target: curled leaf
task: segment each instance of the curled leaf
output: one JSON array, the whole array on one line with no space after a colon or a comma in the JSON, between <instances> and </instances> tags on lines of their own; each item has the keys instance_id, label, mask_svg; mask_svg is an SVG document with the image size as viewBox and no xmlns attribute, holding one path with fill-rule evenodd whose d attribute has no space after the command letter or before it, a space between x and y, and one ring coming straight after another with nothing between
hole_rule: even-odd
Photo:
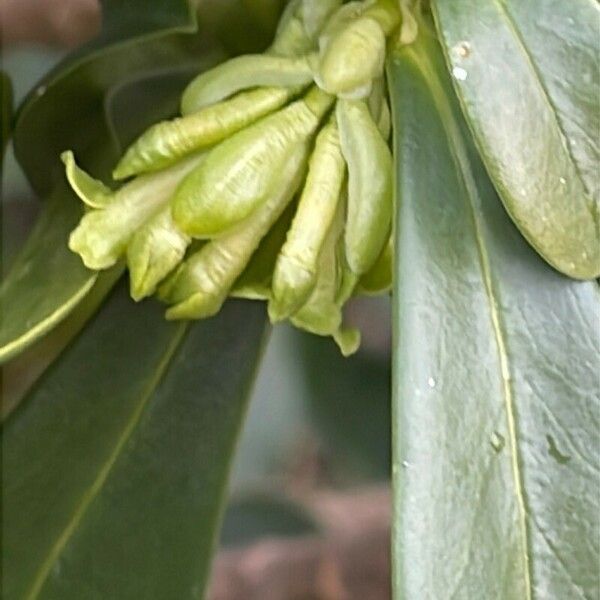
<instances>
[{"instance_id":1,"label":"curled leaf","mask_svg":"<svg viewBox=\"0 0 600 600\"><path fill-rule=\"evenodd\" d=\"M239 91L254 87L267 86L298 86L311 84L313 77L310 56L292 57L280 57L267 54L262 55L245 55L237 57L197 76L187 87L182 96L181 109L182 115L188 115L231 96Z\"/></svg>"},{"instance_id":2,"label":"curled leaf","mask_svg":"<svg viewBox=\"0 0 600 600\"><path fill-rule=\"evenodd\" d=\"M177 186L189 171L199 164L203 156L193 156L166 170L140 177L127 184L115 193L111 202L103 208L93 210L84 215L76 229L71 234L69 240L69 248L80 255L85 265L91 269L105 269L114 265L124 253L131 237L144 223L169 202L173 195Z\"/></svg>"},{"instance_id":3,"label":"curled leaf","mask_svg":"<svg viewBox=\"0 0 600 600\"><path fill-rule=\"evenodd\" d=\"M134 234L127 248L127 261L130 277L130 289L132 298L137 301L154 293L156 287L183 259L191 238L179 230L172 218L170 206L167 206L154 216Z\"/></svg>"},{"instance_id":4,"label":"curled leaf","mask_svg":"<svg viewBox=\"0 0 600 600\"><path fill-rule=\"evenodd\" d=\"M335 216L345 175L345 162L341 150L337 125L333 118L318 135L313 153L311 157L307 179L299 202L297 212L276 263L272 284L273 296L269 306L269 314L272 321L282 320L294 313L306 302L316 283L319 257L326 238Z\"/></svg>"},{"instance_id":5,"label":"curled leaf","mask_svg":"<svg viewBox=\"0 0 600 600\"><path fill-rule=\"evenodd\" d=\"M348 211L345 232L345 247L346 259L351 270L357 276L363 275L370 270L380 254L388 238L391 223L393 200L392 154L372 118L365 102L341 100L337 104L336 112L340 134L342 150L348 165Z\"/></svg>"},{"instance_id":6,"label":"curled leaf","mask_svg":"<svg viewBox=\"0 0 600 600\"><path fill-rule=\"evenodd\" d=\"M333 103L333 99L314 87L306 96L280 111L237 133L211 151L204 162L185 179L177 192L173 207L174 220L182 230L195 238L207 238L221 235L246 219L269 198L274 195L280 180L279 175L300 146L307 153L311 139L323 117Z\"/></svg>"},{"instance_id":7,"label":"curled leaf","mask_svg":"<svg viewBox=\"0 0 600 600\"><path fill-rule=\"evenodd\" d=\"M187 116L161 122L150 127L127 151L118 164L113 173L114 179L121 179L134 175L163 168L172 164L182 157L221 141L264 116L282 107L300 91L298 88L260 88L246 92L242 92L230 99L205 108Z\"/></svg>"},{"instance_id":8,"label":"curled leaf","mask_svg":"<svg viewBox=\"0 0 600 600\"><path fill-rule=\"evenodd\" d=\"M190 257L159 290L159 296L164 300L175 305L168 309L166 316L169 320L206 318L218 312L235 282L244 270L262 240L279 218L293 197L304 175L307 152L301 145L297 145L279 176L271 196L248 221L243 223L234 230L205 244L201 249Z\"/></svg>"},{"instance_id":9,"label":"curled leaf","mask_svg":"<svg viewBox=\"0 0 600 600\"><path fill-rule=\"evenodd\" d=\"M65 166L65 171L67 179L72 189L77 195L87 206L98 209L106 207L115 197L115 192L106 186L100 181L92 177L77 165L72 151L66 151L61 154L61 159Z\"/></svg>"}]
</instances>

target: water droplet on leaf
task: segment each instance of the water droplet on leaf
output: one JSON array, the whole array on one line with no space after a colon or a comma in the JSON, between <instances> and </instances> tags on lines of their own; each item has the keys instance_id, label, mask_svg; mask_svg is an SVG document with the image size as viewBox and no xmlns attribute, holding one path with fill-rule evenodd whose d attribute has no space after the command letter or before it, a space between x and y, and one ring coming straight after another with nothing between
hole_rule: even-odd
<instances>
[{"instance_id":1,"label":"water droplet on leaf","mask_svg":"<svg viewBox=\"0 0 600 600\"><path fill-rule=\"evenodd\" d=\"M428 384L431 389L432 387L432 389L436 387L436 380L432 377L431 376L428 380Z\"/></svg>"},{"instance_id":2,"label":"water droplet on leaf","mask_svg":"<svg viewBox=\"0 0 600 600\"><path fill-rule=\"evenodd\" d=\"M467 71L463 68L459 67L454 67L452 71L454 78L460 81L464 81L467 79L468 75Z\"/></svg>"}]
</instances>

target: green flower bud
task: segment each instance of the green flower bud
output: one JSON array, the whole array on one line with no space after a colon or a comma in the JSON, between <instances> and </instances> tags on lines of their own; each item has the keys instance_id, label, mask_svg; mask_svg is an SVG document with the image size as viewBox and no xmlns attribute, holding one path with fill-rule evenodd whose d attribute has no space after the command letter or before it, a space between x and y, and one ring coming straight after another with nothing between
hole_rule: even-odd
<instances>
[{"instance_id":1,"label":"green flower bud","mask_svg":"<svg viewBox=\"0 0 600 600\"><path fill-rule=\"evenodd\" d=\"M360 344L360 333L354 329L349 329L343 326L342 306L337 299L341 273L338 247L343 223L344 209L340 204L334 223L330 229L319 259L318 274L316 285L308 301L291 319L293 325L314 334L324 336L332 336L344 356L348 356L356 352Z\"/></svg>"},{"instance_id":2,"label":"green flower bud","mask_svg":"<svg viewBox=\"0 0 600 600\"><path fill-rule=\"evenodd\" d=\"M106 269L114 265L122 256L132 235L150 218L168 203L181 180L202 160L203 156L194 156L166 170L138 178L113 193L113 197L104 207L88 212L81 220L78 226L70 235L69 248L80 255L84 263L88 268L97 270Z\"/></svg>"},{"instance_id":3,"label":"green flower bud","mask_svg":"<svg viewBox=\"0 0 600 600\"><path fill-rule=\"evenodd\" d=\"M153 217L134 234L127 248L127 261L130 277L130 289L132 298L137 301L154 293L156 287L183 259L191 238L180 231L175 224L172 218L170 205Z\"/></svg>"},{"instance_id":4,"label":"green flower bud","mask_svg":"<svg viewBox=\"0 0 600 600\"><path fill-rule=\"evenodd\" d=\"M393 196L393 163L391 153L372 118L365 102L357 101L340 100L337 104L336 112L340 134L342 151L348 165L348 200L347 219L345 231L345 250L347 263L354 274L360 276L369 271L379 256L388 238L392 218Z\"/></svg>"},{"instance_id":5,"label":"green flower bud","mask_svg":"<svg viewBox=\"0 0 600 600\"><path fill-rule=\"evenodd\" d=\"M345 162L341 150L338 131L336 122L334 118L319 132L310 162L308 176L299 202L298 209L285 243L277 260L272 282L273 296L269 306L269 315L273 322L287 318L298 310L308 299L316 283L319 257L329 230L335 217L345 176Z\"/></svg>"},{"instance_id":6,"label":"green flower bud","mask_svg":"<svg viewBox=\"0 0 600 600\"><path fill-rule=\"evenodd\" d=\"M113 173L114 179L121 179L141 173L162 169L194 151L214 145L266 115L284 106L299 92L302 88L261 88L247 92L243 92L230 99L208 107L188 116L158 123L149 128L127 151L118 164Z\"/></svg>"},{"instance_id":7,"label":"green flower bud","mask_svg":"<svg viewBox=\"0 0 600 600\"><path fill-rule=\"evenodd\" d=\"M269 198L273 196L279 183L278 174L284 170L287 163L300 147L307 153L311 139L323 117L333 103L333 99L314 87L303 99L237 133L210 151L204 163L187 177L177 191L173 206L173 215L176 223L183 231L196 238L209 238L223 234L247 218Z\"/></svg>"},{"instance_id":8,"label":"green flower bud","mask_svg":"<svg viewBox=\"0 0 600 600\"><path fill-rule=\"evenodd\" d=\"M219 311L229 292L246 267L261 241L279 218L293 197L304 176L307 152L301 145L297 145L276 179L272 194L250 219L228 233L207 243L195 254L191 256L159 290L159 294L162 299L175 305L168 309L166 315L169 320L206 318L215 314Z\"/></svg>"},{"instance_id":9,"label":"green flower bud","mask_svg":"<svg viewBox=\"0 0 600 600\"><path fill-rule=\"evenodd\" d=\"M234 58L196 77L187 87L182 95L181 111L183 115L188 115L231 96L239 91L254 87L275 86L284 87L309 85L313 80L313 62L310 56L295 58L281 57L266 54L262 55L246 55Z\"/></svg>"},{"instance_id":10,"label":"green flower bud","mask_svg":"<svg viewBox=\"0 0 600 600\"><path fill-rule=\"evenodd\" d=\"M368 96L371 91L372 81L383 74L386 51L386 39L383 31L377 22L370 18L362 17L347 24L327 42L321 52L318 71L316 79L319 86L329 93L348 98L363 98Z\"/></svg>"},{"instance_id":11,"label":"green flower bud","mask_svg":"<svg viewBox=\"0 0 600 600\"><path fill-rule=\"evenodd\" d=\"M109 204L114 199L115 195L114 191L107 187L100 181L93 178L79 167L76 163L73 152L66 151L61 154L61 159L65 166L66 177L73 190L82 201L88 206L92 208L103 208Z\"/></svg>"}]
</instances>

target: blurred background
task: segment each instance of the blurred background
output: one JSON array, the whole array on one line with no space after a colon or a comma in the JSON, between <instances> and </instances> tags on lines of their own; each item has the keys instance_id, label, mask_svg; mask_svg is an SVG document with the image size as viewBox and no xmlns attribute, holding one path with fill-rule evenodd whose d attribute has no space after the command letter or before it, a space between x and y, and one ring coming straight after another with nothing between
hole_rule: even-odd
<instances>
[{"instance_id":1,"label":"blurred background","mask_svg":"<svg viewBox=\"0 0 600 600\"><path fill-rule=\"evenodd\" d=\"M389 598L390 446L390 308L387 298L355 300L349 308L348 319L363 331L363 344L358 354L345 360L332 341L304 334L284 325L273 329L262 364L232 474L229 505L225 518L209 598L213 600L291 599L374 600ZM0 7L0 28L2 32L2 68L12 79L16 106L39 79L71 50L94 36L100 26L100 9L97 0L2 0ZM5 157L2 185L2 271L7 270L37 215L39 202L22 173L9 146ZM3 371L4 411L10 410L11 399L19 396L29 381L21 366L9 366Z\"/></svg>"}]
</instances>

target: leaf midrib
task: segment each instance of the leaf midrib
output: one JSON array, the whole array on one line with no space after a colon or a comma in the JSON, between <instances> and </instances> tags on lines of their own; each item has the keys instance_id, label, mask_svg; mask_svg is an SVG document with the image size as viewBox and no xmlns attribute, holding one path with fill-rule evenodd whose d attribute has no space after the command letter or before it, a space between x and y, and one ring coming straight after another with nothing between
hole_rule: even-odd
<instances>
[{"instance_id":1,"label":"leaf midrib","mask_svg":"<svg viewBox=\"0 0 600 600\"><path fill-rule=\"evenodd\" d=\"M156 370L156 374L150 381L147 387L142 391L138 405L136 406L117 441L113 450L106 461L99 470L97 476L89 487L82 495L78 506L76 507L70 520L66 525L49 552L33 579L31 588L25 595L26 600L35 600L43 588L52 569L91 505L102 489L142 416L147 405L158 385L167 371L172 360L189 327L189 323L183 323L166 349L163 357Z\"/></svg>"},{"instance_id":2,"label":"leaf midrib","mask_svg":"<svg viewBox=\"0 0 600 600\"><path fill-rule=\"evenodd\" d=\"M521 559L524 565L523 574L525 580L526 600L532 600L533 595L530 554L530 545L527 521L527 506L525 500L523 480L520 463L517 436L517 424L514 395L511 383L509 360L501 319L497 305L488 254L485 244L482 229L473 197L477 196L476 187L469 165L468 153L461 138L460 128L456 121L443 89L428 58L420 56L413 48L405 48L405 52L422 74L429 87L435 104L442 117L442 123L447 135L449 147L465 194L472 219L483 278L490 309L490 313L500 364L503 394L507 420L509 443L511 450L511 465L514 488L519 515L519 526L521 541Z\"/></svg>"},{"instance_id":3,"label":"leaf midrib","mask_svg":"<svg viewBox=\"0 0 600 600\"><path fill-rule=\"evenodd\" d=\"M94 285L97 279L97 274L92 274L71 296L54 310L36 323L19 336L8 341L0 346L0 364L6 362L16 354L23 348L29 346L31 342L45 333L55 324L63 320L79 303L88 293Z\"/></svg>"}]
</instances>

